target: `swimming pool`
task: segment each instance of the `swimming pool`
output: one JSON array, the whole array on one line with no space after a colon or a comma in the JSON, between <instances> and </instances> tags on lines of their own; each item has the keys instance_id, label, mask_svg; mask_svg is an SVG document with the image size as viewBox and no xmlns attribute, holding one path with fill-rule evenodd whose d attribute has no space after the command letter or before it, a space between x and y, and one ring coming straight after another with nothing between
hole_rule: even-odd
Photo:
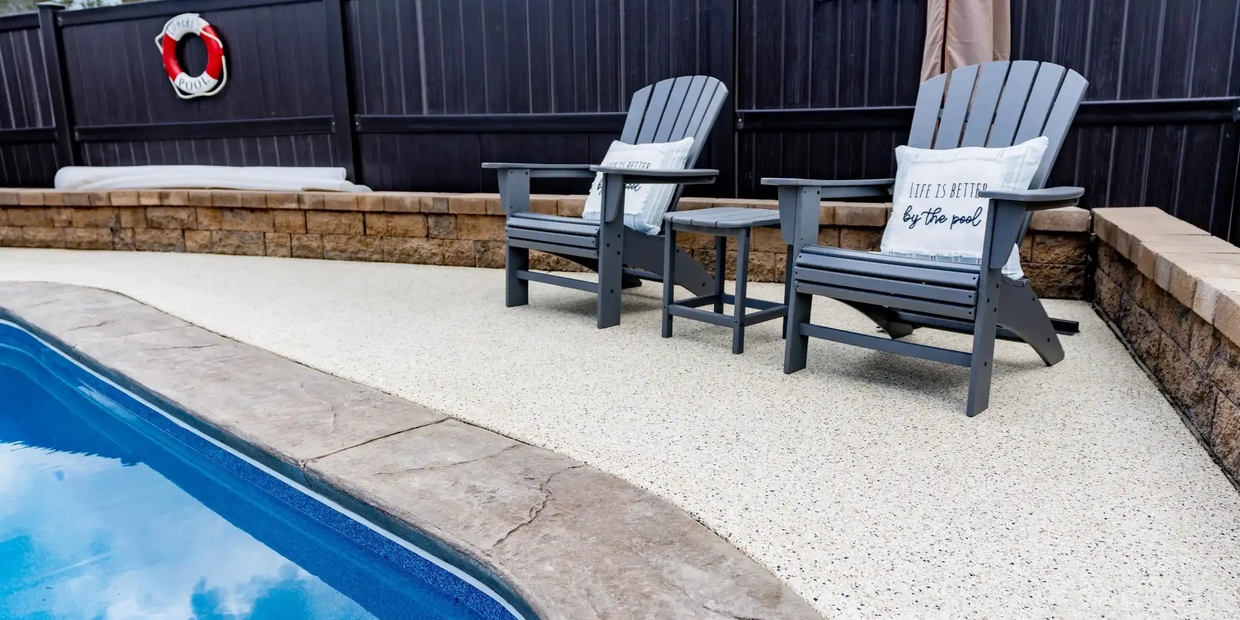
<instances>
[{"instance_id":1,"label":"swimming pool","mask_svg":"<svg viewBox=\"0 0 1240 620\"><path fill-rule=\"evenodd\" d=\"M524 618L508 601L472 577L200 433L14 324L0 319L0 618L112 619L116 618L275 619L396 619L489 620Z\"/></svg>"}]
</instances>

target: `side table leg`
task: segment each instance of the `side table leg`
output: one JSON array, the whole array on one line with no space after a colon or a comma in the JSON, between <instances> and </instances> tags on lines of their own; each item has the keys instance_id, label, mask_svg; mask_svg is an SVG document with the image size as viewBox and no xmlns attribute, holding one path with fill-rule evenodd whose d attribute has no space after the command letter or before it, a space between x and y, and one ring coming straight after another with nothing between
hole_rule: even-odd
<instances>
[{"instance_id":1,"label":"side table leg","mask_svg":"<svg viewBox=\"0 0 1240 620\"><path fill-rule=\"evenodd\" d=\"M674 294L675 280L674 269L676 261L676 232L674 226L670 221L666 223L663 264L663 296L662 319L662 338L668 338L672 337L672 316L669 310L670 306L674 301Z\"/></svg>"},{"instance_id":2,"label":"side table leg","mask_svg":"<svg viewBox=\"0 0 1240 620\"><path fill-rule=\"evenodd\" d=\"M725 279L727 236L718 235L716 239L715 283L715 288L714 292L717 297L714 303L714 312L718 314L722 314L724 309Z\"/></svg>"},{"instance_id":3,"label":"side table leg","mask_svg":"<svg viewBox=\"0 0 1240 620\"><path fill-rule=\"evenodd\" d=\"M738 249L734 307L733 344L733 354L742 354L744 346L744 322L747 310L746 297L749 256L749 251L751 228L740 229L738 237Z\"/></svg>"}]
</instances>

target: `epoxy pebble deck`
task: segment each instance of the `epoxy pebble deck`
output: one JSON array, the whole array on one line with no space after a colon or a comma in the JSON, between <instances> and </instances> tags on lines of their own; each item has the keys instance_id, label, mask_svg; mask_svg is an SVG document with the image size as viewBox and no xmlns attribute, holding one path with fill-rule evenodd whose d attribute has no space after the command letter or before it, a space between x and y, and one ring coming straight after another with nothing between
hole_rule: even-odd
<instances>
[{"instance_id":1,"label":"epoxy pebble deck","mask_svg":"<svg viewBox=\"0 0 1240 620\"><path fill-rule=\"evenodd\" d=\"M601 468L673 501L774 572L827 617L1168 617L1229 618L1240 606L1240 496L1193 438L1178 416L1087 303L1047 302L1053 314L1082 322L1082 334L1065 339L1066 361L1048 370L1026 346L1000 342L990 410L971 420L963 415L968 370L819 342L812 343L807 371L783 375L778 321L749 328L745 355L731 355L728 330L682 320L672 341L659 338L658 287L647 285L626 295L623 325L600 332L593 327L592 299L578 292L533 285L530 307L504 309L501 272L494 270L201 255L1 250L0 280L46 280L100 287L120 292L209 329ZM819 302L815 320L869 331L863 319L841 305ZM919 341L967 349L968 337L930 332L913 337ZM752 285L753 296L778 298L779 285Z\"/></svg>"}]
</instances>

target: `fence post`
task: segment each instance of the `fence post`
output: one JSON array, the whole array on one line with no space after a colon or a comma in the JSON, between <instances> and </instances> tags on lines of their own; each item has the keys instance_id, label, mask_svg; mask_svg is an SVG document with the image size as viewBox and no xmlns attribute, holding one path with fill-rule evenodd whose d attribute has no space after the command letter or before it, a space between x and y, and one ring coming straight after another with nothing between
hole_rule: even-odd
<instances>
[{"instance_id":1,"label":"fence post","mask_svg":"<svg viewBox=\"0 0 1240 620\"><path fill-rule=\"evenodd\" d=\"M712 165L721 172L716 187L722 197L738 197L738 184L736 158L736 114L738 94L736 90L736 11L739 0L715 0L710 19L710 26L712 35L709 53L709 74L722 82L728 90L729 95L712 131L711 140Z\"/></svg>"},{"instance_id":2,"label":"fence post","mask_svg":"<svg viewBox=\"0 0 1240 620\"><path fill-rule=\"evenodd\" d=\"M58 12L64 8L57 4L45 2L38 5L38 15L41 43L46 73L50 78L48 86L51 108L55 126L57 160L60 167L77 165L79 161L74 142L72 122L72 107L66 77L61 32L56 20Z\"/></svg>"},{"instance_id":3,"label":"fence post","mask_svg":"<svg viewBox=\"0 0 1240 620\"><path fill-rule=\"evenodd\" d=\"M344 8L342 0L323 0L326 19L326 47L334 122L333 135L333 142L336 165L346 168L347 178L356 183L363 183L359 176L361 171L356 158L357 149L353 115L352 87L348 67L349 61L345 39Z\"/></svg>"}]
</instances>

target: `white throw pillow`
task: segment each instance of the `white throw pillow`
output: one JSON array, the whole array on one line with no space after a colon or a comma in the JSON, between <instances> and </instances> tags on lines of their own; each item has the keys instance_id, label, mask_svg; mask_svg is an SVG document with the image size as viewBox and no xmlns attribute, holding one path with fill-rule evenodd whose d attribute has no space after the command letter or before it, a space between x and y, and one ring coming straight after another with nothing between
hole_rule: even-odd
<instances>
[{"instance_id":1,"label":"white throw pillow","mask_svg":"<svg viewBox=\"0 0 1240 620\"><path fill-rule=\"evenodd\" d=\"M677 142L632 145L617 141L613 141L601 165L639 170L658 169L685 169L694 140L691 136ZM676 189L675 184L643 184L627 183L624 210L624 224L632 229L651 234L658 234L661 228L662 218L670 204ZM602 175L598 174L594 180L583 211L583 219L600 220L602 207Z\"/></svg>"},{"instance_id":2,"label":"white throw pillow","mask_svg":"<svg viewBox=\"0 0 1240 620\"><path fill-rule=\"evenodd\" d=\"M893 210L881 243L881 252L892 255L940 260L970 264L980 264L983 250L988 201L977 196L981 190L1027 190L1037 171L1050 141L1045 137L1039 137L1011 147L997 149L974 147L943 150L922 149L903 146L896 148L897 172L893 194ZM1019 278L1023 276L1016 247L1002 270L1008 277Z\"/></svg>"}]
</instances>

